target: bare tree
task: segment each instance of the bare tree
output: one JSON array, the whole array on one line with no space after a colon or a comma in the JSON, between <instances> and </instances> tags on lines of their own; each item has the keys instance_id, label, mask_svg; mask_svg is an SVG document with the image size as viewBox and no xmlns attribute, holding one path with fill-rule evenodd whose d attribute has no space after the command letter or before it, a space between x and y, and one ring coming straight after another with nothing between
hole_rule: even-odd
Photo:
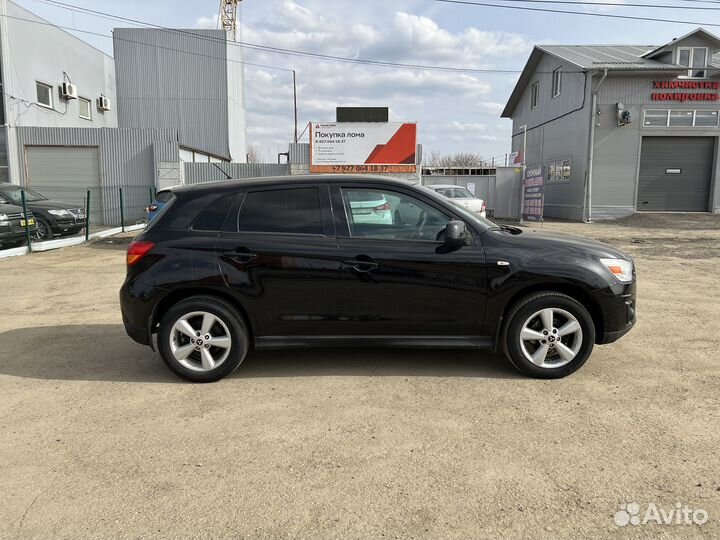
<instances>
[{"instance_id":1,"label":"bare tree","mask_svg":"<svg viewBox=\"0 0 720 540\"><path fill-rule=\"evenodd\" d=\"M424 165L429 166L450 168L475 167L483 166L483 160L480 154L468 152L460 152L452 154L444 155L437 150L433 150L426 155L427 156L424 160Z\"/></svg>"},{"instance_id":2,"label":"bare tree","mask_svg":"<svg viewBox=\"0 0 720 540\"><path fill-rule=\"evenodd\" d=\"M261 158L259 152L256 147L252 146L250 146L247 150L247 156L246 154L247 162L248 163L259 163L261 162Z\"/></svg>"}]
</instances>

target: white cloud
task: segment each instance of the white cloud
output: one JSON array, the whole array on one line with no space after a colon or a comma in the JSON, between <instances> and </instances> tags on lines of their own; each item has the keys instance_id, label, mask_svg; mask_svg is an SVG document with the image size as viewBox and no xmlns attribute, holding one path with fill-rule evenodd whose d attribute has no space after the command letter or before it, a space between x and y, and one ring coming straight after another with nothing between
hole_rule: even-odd
<instances>
[{"instance_id":1,"label":"white cloud","mask_svg":"<svg viewBox=\"0 0 720 540\"><path fill-rule=\"evenodd\" d=\"M209 17L199 17L195 22L194 27L202 29L214 29L218 27L218 15L216 14Z\"/></svg>"},{"instance_id":2,"label":"white cloud","mask_svg":"<svg viewBox=\"0 0 720 540\"><path fill-rule=\"evenodd\" d=\"M380 67L259 51L245 48L245 59L250 62L297 70L300 131L308 121L333 121L336 106L390 106L392 120L419 121L421 136L434 145L450 145L442 151L472 150L487 154L504 152L510 140L500 141L504 136L489 135L488 126L497 122L507 91L507 76ZM334 4L330 9L325 2L282 0L265 0L261 15L242 28L242 40L248 43L362 60L369 59L400 63L493 69L521 66L531 48L529 41L519 34L488 31L470 26L458 29L444 27L432 18L409 8L409 3L399 1L396 13L389 7L380 19L374 11L351 5ZM274 151L289 142L293 128L292 75L286 71L246 66L246 100L249 143L261 149L265 147ZM202 17L195 22L197 27L216 28L216 17ZM491 143L494 148L483 151L482 147Z\"/></svg>"}]
</instances>

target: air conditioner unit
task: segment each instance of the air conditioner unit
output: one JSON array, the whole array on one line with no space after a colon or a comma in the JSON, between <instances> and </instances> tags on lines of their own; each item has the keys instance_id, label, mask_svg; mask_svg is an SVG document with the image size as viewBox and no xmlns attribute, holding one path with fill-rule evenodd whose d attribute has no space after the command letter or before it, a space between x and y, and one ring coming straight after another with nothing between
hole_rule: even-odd
<instances>
[{"instance_id":1,"label":"air conditioner unit","mask_svg":"<svg viewBox=\"0 0 720 540\"><path fill-rule=\"evenodd\" d=\"M69 99L78 99L77 87L72 84L67 82L63 82L60 88L60 94L62 98Z\"/></svg>"},{"instance_id":2,"label":"air conditioner unit","mask_svg":"<svg viewBox=\"0 0 720 540\"><path fill-rule=\"evenodd\" d=\"M100 96L97 100L97 107L99 111L110 111L111 107L109 98L105 97L104 95L100 95Z\"/></svg>"}]
</instances>

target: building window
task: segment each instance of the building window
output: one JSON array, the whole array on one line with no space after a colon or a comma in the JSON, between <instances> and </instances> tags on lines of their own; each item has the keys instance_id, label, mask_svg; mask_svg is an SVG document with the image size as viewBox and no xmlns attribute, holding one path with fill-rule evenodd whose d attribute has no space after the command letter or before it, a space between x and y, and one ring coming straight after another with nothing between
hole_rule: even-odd
<instances>
[{"instance_id":1,"label":"building window","mask_svg":"<svg viewBox=\"0 0 720 540\"><path fill-rule=\"evenodd\" d=\"M690 110L671 110L669 117L669 126L674 127L693 127L694 120L693 122L694 111Z\"/></svg>"},{"instance_id":2,"label":"building window","mask_svg":"<svg viewBox=\"0 0 720 540\"><path fill-rule=\"evenodd\" d=\"M677 55L677 64L690 68L686 77L689 78L706 78L707 74L707 63L708 49L701 47L694 47L690 48L679 48Z\"/></svg>"},{"instance_id":3,"label":"building window","mask_svg":"<svg viewBox=\"0 0 720 540\"><path fill-rule=\"evenodd\" d=\"M537 108L539 100L539 82L532 83L531 89L530 108L533 109Z\"/></svg>"},{"instance_id":4,"label":"building window","mask_svg":"<svg viewBox=\"0 0 720 540\"><path fill-rule=\"evenodd\" d=\"M697 127L718 127L718 111L697 110L695 111L694 126Z\"/></svg>"},{"instance_id":5,"label":"building window","mask_svg":"<svg viewBox=\"0 0 720 540\"><path fill-rule=\"evenodd\" d=\"M564 160L548 161L547 174L547 183L566 183L570 181L571 175L571 159L566 159Z\"/></svg>"},{"instance_id":6,"label":"building window","mask_svg":"<svg viewBox=\"0 0 720 540\"><path fill-rule=\"evenodd\" d=\"M643 125L646 127L695 127L714 128L718 127L719 112L716 110L679 110L657 109L648 109L644 111L644 120Z\"/></svg>"},{"instance_id":7,"label":"building window","mask_svg":"<svg viewBox=\"0 0 720 540\"><path fill-rule=\"evenodd\" d=\"M52 94L53 86L45 84L40 82L36 82L37 103L44 107L53 108L53 98Z\"/></svg>"},{"instance_id":8,"label":"building window","mask_svg":"<svg viewBox=\"0 0 720 540\"><path fill-rule=\"evenodd\" d=\"M86 119L88 120L92 120L91 101L85 98L78 98L79 110L79 114L80 118Z\"/></svg>"},{"instance_id":9,"label":"building window","mask_svg":"<svg viewBox=\"0 0 720 540\"><path fill-rule=\"evenodd\" d=\"M561 94L562 74L562 67L555 69L552 73L552 98L559 96Z\"/></svg>"}]
</instances>

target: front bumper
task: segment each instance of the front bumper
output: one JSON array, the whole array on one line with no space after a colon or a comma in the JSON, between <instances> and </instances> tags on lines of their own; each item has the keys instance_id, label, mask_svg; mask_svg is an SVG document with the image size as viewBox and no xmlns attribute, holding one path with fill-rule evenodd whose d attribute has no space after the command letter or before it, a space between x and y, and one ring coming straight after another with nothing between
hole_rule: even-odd
<instances>
[{"instance_id":1,"label":"front bumper","mask_svg":"<svg viewBox=\"0 0 720 540\"><path fill-rule=\"evenodd\" d=\"M630 284L624 285L616 285L612 287L601 297L600 302L603 315L603 332L596 337L596 344L604 344L611 343L618 340L630 331L635 325L637 318L636 280L634 279Z\"/></svg>"}]
</instances>

